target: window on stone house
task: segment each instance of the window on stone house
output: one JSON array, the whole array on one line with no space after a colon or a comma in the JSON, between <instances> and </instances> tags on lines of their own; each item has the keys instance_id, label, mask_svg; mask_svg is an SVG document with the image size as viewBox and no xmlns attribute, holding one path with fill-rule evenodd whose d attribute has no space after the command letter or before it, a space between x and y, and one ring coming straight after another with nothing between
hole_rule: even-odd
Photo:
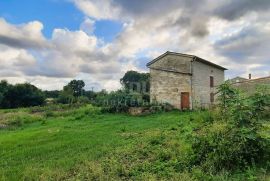
<instances>
[{"instance_id":1,"label":"window on stone house","mask_svg":"<svg viewBox=\"0 0 270 181\"><path fill-rule=\"evenodd\" d=\"M210 87L214 87L214 77L212 76L210 76Z\"/></svg>"}]
</instances>

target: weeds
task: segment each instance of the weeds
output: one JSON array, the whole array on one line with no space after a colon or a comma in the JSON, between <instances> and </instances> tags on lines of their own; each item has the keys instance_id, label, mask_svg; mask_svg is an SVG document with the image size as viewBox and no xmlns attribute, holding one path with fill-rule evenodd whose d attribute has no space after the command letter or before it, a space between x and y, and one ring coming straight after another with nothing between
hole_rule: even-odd
<instances>
[{"instance_id":1,"label":"weeds","mask_svg":"<svg viewBox=\"0 0 270 181\"><path fill-rule=\"evenodd\" d=\"M208 123L202 126L196 133L193 140L192 147L194 151L193 155L194 159L192 164L199 166L207 173L218 173L223 170L231 171L239 169L240 171L258 164L265 164L265 162L269 157L269 139L262 137L260 131L263 126L263 122L268 118L264 116L270 105L269 102L269 92L259 92L250 97L245 97L236 90L232 88L227 84L225 84L219 87L220 97L220 104L218 110L209 115L205 114L207 117L202 118Z\"/></svg>"},{"instance_id":2,"label":"weeds","mask_svg":"<svg viewBox=\"0 0 270 181\"><path fill-rule=\"evenodd\" d=\"M0 130L0 156L0 180L16 180L20 178L27 180L181 180L185 181L198 180L219 180L223 181L236 180L269 180L269 174L270 162L265 163L268 159L264 156L267 144L265 140L270 138L268 117L266 104L261 99L260 95L266 97L264 93L241 103L237 102L226 108L226 114L232 114L224 116L218 108L213 111L187 112L172 111L136 117L125 114L101 114L102 109L89 105L78 106L58 105L52 105L52 107L40 107L1 111L0 124L11 124L15 127L23 126L24 129ZM266 114L256 114L260 111ZM252 129L254 125L257 129ZM235 115L238 111L239 115Z\"/></svg>"}]
</instances>

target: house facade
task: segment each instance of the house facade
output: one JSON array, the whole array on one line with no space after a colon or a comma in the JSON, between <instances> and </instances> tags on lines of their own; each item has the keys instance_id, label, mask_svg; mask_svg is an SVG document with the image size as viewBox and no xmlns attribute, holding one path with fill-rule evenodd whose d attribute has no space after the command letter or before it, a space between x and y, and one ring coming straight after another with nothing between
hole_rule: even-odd
<instances>
[{"instance_id":1,"label":"house facade","mask_svg":"<svg viewBox=\"0 0 270 181\"><path fill-rule=\"evenodd\" d=\"M166 52L158 57L147 64L147 66L150 70L150 98L151 102L169 103L178 109L192 109L197 108L208 107L212 104L216 102L216 87L224 82L224 74L225 68L203 59L196 56L172 52Z\"/></svg>"}]
</instances>

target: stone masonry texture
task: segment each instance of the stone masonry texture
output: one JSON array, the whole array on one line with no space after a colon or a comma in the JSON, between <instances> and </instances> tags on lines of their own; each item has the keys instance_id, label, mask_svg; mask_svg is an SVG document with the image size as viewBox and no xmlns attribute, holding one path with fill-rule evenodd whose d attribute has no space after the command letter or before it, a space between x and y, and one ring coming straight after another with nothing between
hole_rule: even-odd
<instances>
[{"instance_id":1,"label":"stone masonry texture","mask_svg":"<svg viewBox=\"0 0 270 181\"><path fill-rule=\"evenodd\" d=\"M224 69L218 68L214 66L198 61L191 56L170 54L167 54L156 61L149 66L150 70L150 96L151 102L169 103L178 109L181 109L181 92L189 92L190 98L190 108L194 108L209 107L211 104L210 98L210 94L213 93L216 95L216 87L224 82ZM210 86L210 76L213 76L214 80L214 86L212 89Z\"/></svg>"}]
</instances>

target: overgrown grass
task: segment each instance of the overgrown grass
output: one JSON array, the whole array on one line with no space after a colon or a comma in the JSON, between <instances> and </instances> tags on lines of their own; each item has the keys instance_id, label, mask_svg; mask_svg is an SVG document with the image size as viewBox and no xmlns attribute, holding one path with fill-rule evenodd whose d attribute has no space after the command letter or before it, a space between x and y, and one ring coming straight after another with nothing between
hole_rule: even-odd
<instances>
[{"instance_id":1,"label":"overgrown grass","mask_svg":"<svg viewBox=\"0 0 270 181\"><path fill-rule=\"evenodd\" d=\"M92 106L78 106L72 107L60 105L52 107L36 108L10 110L0 110L0 123L6 127L0 128L0 180L185 180L269 180L270 178L268 170L265 166L248 168L243 171L236 170L231 173L225 171L215 175L205 174L199 166L196 167L189 165L192 158L192 151L191 142L194 134L197 134L201 127L211 121L211 115L207 112L180 112L176 111L165 113L161 113L144 116L131 116L124 114L108 114L100 113L99 109ZM262 132L265 136L269 136L269 130L270 126L266 123ZM216 125L215 129L222 129L222 125Z\"/></svg>"}]
</instances>

